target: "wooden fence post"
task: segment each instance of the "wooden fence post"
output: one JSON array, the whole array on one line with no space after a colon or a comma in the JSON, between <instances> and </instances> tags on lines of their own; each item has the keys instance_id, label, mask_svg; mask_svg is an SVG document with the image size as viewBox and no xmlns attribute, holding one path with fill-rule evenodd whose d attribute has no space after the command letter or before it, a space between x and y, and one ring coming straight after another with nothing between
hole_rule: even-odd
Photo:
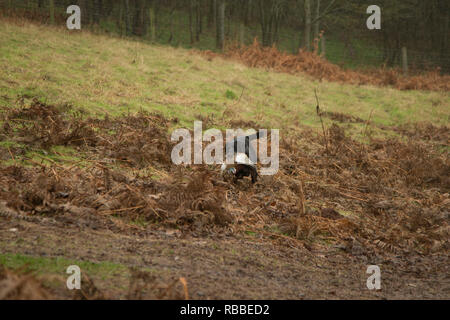
<instances>
[{"instance_id":1,"label":"wooden fence post","mask_svg":"<svg viewBox=\"0 0 450 320\"><path fill-rule=\"evenodd\" d=\"M404 76L407 76L408 74L408 66L407 53L407 49L406 47L402 47L402 67Z\"/></svg>"}]
</instances>

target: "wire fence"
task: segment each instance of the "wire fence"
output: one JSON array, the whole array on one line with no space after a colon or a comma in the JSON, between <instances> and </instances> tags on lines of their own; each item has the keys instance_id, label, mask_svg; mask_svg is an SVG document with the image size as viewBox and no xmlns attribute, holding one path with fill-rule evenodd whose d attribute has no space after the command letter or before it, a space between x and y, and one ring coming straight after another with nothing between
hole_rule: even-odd
<instances>
[{"instance_id":1,"label":"wire fence","mask_svg":"<svg viewBox=\"0 0 450 320\"><path fill-rule=\"evenodd\" d=\"M69 15L66 11L69 5L78 5L81 9L81 24L83 29L126 37L132 37L144 41L182 47L215 50L216 46L216 27L210 19L202 18L199 25L186 11L176 7L160 6L155 9L145 0L140 7L136 1L117 1L113 2L77 0L30 0L26 1L0 0L0 11L3 16L30 19L41 23L65 26ZM334 32L325 34L318 44L318 52L331 62L344 67L353 68L378 67L382 66L395 67L405 67L401 48L384 48L361 39L352 39L342 33ZM445 73L450 73L450 53L435 52L431 50L421 51L407 49L407 64L409 69L416 70L429 70L438 68ZM259 25L245 25L231 19L225 19L225 41L250 45L255 39L262 40L262 33ZM274 39L274 44L279 50L295 54L300 49L302 41L302 30L294 30L285 28L273 33L266 33Z\"/></svg>"}]
</instances>

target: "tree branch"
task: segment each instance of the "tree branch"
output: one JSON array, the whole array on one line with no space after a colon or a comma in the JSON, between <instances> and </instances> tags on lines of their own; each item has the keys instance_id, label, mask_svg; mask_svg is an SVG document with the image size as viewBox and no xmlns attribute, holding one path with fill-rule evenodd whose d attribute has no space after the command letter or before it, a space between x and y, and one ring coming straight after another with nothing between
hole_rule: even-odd
<instances>
[{"instance_id":1,"label":"tree branch","mask_svg":"<svg viewBox=\"0 0 450 320\"><path fill-rule=\"evenodd\" d=\"M337 10L328 11L332 5L336 2L336 0L332 0L324 10L323 13L316 18L310 23L313 24L318 21L322 19L325 16Z\"/></svg>"}]
</instances>

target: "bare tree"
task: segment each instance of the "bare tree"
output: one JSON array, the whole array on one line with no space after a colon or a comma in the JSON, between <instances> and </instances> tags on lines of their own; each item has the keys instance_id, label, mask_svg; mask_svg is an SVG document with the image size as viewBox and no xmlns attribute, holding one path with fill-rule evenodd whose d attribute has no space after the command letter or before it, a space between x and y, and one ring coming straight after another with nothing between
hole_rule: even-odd
<instances>
[{"instance_id":1,"label":"bare tree","mask_svg":"<svg viewBox=\"0 0 450 320\"><path fill-rule=\"evenodd\" d=\"M196 1L194 0L189 0L189 26L190 40L190 44L193 44L194 42L194 38L193 21L193 1Z\"/></svg>"},{"instance_id":2,"label":"bare tree","mask_svg":"<svg viewBox=\"0 0 450 320\"><path fill-rule=\"evenodd\" d=\"M316 6L315 19L313 33L313 38L315 41L319 38L320 26L320 5L321 1L320 0L316 0Z\"/></svg>"},{"instance_id":3,"label":"bare tree","mask_svg":"<svg viewBox=\"0 0 450 320\"><path fill-rule=\"evenodd\" d=\"M217 19L216 28L216 48L222 50L223 50L224 44L224 36L225 28L224 30L225 14L225 0L216 0L218 5L217 8Z\"/></svg>"},{"instance_id":4,"label":"bare tree","mask_svg":"<svg viewBox=\"0 0 450 320\"><path fill-rule=\"evenodd\" d=\"M308 51L312 50L311 49L311 42L310 38L311 34L311 4L310 0L304 0L305 19L304 32L304 48Z\"/></svg>"},{"instance_id":5,"label":"bare tree","mask_svg":"<svg viewBox=\"0 0 450 320\"><path fill-rule=\"evenodd\" d=\"M317 39L319 37L320 29L320 21L326 16L333 12L335 12L341 9L340 7L333 7L337 0L331 0L325 8L321 12L320 8L321 2L320 0L316 0L316 9L314 19L311 18L312 14L311 13L311 0L304 0L305 22L304 27L304 31L303 46L307 51L311 51L311 29L314 25L313 35L313 39Z\"/></svg>"},{"instance_id":6,"label":"bare tree","mask_svg":"<svg viewBox=\"0 0 450 320\"><path fill-rule=\"evenodd\" d=\"M280 22L285 12L286 5L286 1L274 0L261 0L257 3L259 4L260 22L262 34L262 42L263 46L269 46L278 41L278 34Z\"/></svg>"}]
</instances>

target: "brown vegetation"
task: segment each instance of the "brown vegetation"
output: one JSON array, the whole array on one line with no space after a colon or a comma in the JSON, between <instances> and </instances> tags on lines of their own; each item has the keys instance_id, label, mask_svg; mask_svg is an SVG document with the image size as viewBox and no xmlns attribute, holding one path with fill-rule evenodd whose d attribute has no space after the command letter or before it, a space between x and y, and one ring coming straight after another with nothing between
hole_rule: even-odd
<instances>
[{"instance_id":1,"label":"brown vegetation","mask_svg":"<svg viewBox=\"0 0 450 320\"><path fill-rule=\"evenodd\" d=\"M189 299L187 284L185 278L174 279L169 283L164 283L155 276L148 272L131 268L130 271L131 275L128 287L128 291L126 298L131 300L152 299L172 299ZM55 291L47 287L42 279L37 278L28 272L20 271L13 271L0 266L0 300L39 300L56 299L50 292ZM108 293L98 288L95 283L90 277L83 273L81 280L83 284L82 289L72 291L72 295L67 297L76 300L98 300L111 299Z\"/></svg>"},{"instance_id":2,"label":"brown vegetation","mask_svg":"<svg viewBox=\"0 0 450 320\"><path fill-rule=\"evenodd\" d=\"M417 90L450 91L450 75L440 75L439 70L435 70L407 77L402 75L400 70L396 69L378 68L373 68L366 70L346 70L328 61L314 52L309 52L301 50L295 55L279 51L276 47L262 47L255 38L253 45L245 46L241 46L234 44L228 46L223 55L210 51L200 52L210 60L217 56L222 56L240 61L250 67L265 68L272 70L293 74L300 73L305 73L317 79L350 84L359 85L369 84L379 86L390 86L402 90Z\"/></svg>"},{"instance_id":3,"label":"brown vegetation","mask_svg":"<svg viewBox=\"0 0 450 320\"><path fill-rule=\"evenodd\" d=\"M43 288L40 282L36 279L32 275L23 273L19 273L8 270L0 266L0 300L36 300L51 299L52 297L47 290Z\"/></svg>"},{"instance_id":4,"label":"brown vegetation","mask_svg":"<svg viewBox=\"0 0 450 320\"><path fill-rule=\"evenodd\" d=\"M448 250L448 212L450 183L448 154L439 152L436 147L448 144L450 130L446 127L435 128L440 135L429 141L371 140L369 144L360 143L347 136L344 129L336 124L325 130L325 140L308 130L290 132L280 143L280 169L277 175L262 178L253 188L248 180L235 184L223 180L218 169L202 166L175 167L170 160L170 144L167 134L167 125L170 121L159 115L143 113L112 119L85 119L54 107L34 102L31 106L5 113L2 136L14 141L28 141L30 146L48 147L56 143L74 146L83 156L84 161L75 162L69 167L43 156L53 164L48 166L22 156L21 161L35 165L31 168L17 165L1 167L0 198L3 202L2 215L12 215L26 219L51 219L52 223L80 225L95 229L106 228L116 232L142 232L145 228L132 222L140 221L153 228L175 228L197 235L251 231L263 234L278 241L292 242L309 246L327 242L338 243L351 252L356 242L368 255L404 252L419 252L423 254ZM161 177L157 179L142 173L142 168L152 168ZM17 149L5 150L13 160L24 153Z\"/></svg>"}]
</instances>

